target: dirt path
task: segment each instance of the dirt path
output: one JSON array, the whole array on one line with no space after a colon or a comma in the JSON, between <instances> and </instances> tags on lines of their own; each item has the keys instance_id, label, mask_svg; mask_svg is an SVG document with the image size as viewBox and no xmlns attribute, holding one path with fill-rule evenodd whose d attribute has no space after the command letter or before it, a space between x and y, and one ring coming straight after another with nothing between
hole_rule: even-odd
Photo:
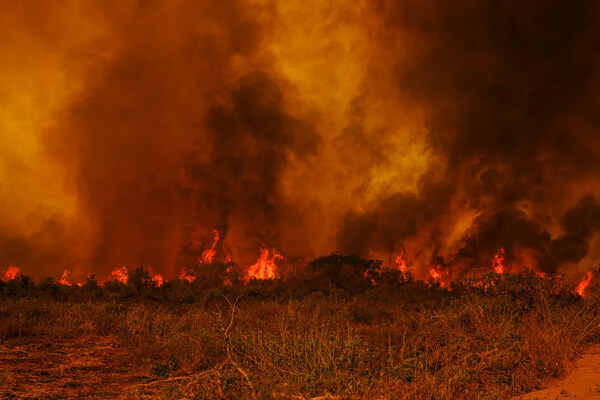
<instances>
[{"instance_id":1,"label":"dirt path","mask_svg":"<svg viewBox=\"0 0 600 400\"><path fill-rule=\"evenodd\" d=\"M126 352L113 337L86 336L81 338L54 340L47 338L37 338L26 343L0 344L0 399L109 399L124 398L131 388L147 379L144 371L129 361Z\"/></svg>"},{"instance_id":2,"label":"dirt path","mask_svg":"<svg viewBox=\"0 0 600 400\"><path fill-rule=\"evenodd\" d=\"M550 383L546 389L541 390L516 398L523 400L548 399L546 400L571 398L584 399L600 399L600 345L596 345L587 350L580 358L576 360L570 373L565 377Z\"/></svg>"}]
</instances>

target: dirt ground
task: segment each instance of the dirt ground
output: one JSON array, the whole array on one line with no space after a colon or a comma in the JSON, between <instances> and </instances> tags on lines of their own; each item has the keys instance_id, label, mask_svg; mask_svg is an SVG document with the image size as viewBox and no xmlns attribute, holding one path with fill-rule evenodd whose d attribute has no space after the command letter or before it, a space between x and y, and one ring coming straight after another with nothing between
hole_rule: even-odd
<instances>
[{"instance_id":1,"label":"dirt ground","mask_svg":"<svg viewBox=\"0 0 600 400\"><path fill-rule=\"evenodd\" d=\"M39 338L34 341L5 343L0 345L0 399L46 400L55 399L108 399L153 398L156 393L150 381L147 370L131 359L114 337L87 336L80 338L53 340L49 338ZM544 400L573 398L582 399L600 399L600 345L596 345L585 352L575 361L569 374L563 378L549 383L548 388L514 398L521 400Z\"/></svg>"},{"instance_id":2,"label":"dirt ground","mask_svg":"<svg viewBox=\"0 0 600 400\"><path fill-rule=\"evenodd\" d=\"M600 345L596 345L585 351L573 364L571 371L563 378L550 382L547 388L516 398L522 400L546 400L575 398L578 399L600 399Z\"/></svg>"},{"instance_id":3,"label":"dirt ground","mask_svg":"<svg viewBox=\"0 0 600 400\"><path fill-rule=\"evenodd\" d=\"M135 397L142 398L151 394L143 385L148 379L148 371L141 370L127 355L115 338L88 336L83 338L54 340L43 338L23 343L0 344L0 399L110 399Z\"/></svg>"}]
</instances>

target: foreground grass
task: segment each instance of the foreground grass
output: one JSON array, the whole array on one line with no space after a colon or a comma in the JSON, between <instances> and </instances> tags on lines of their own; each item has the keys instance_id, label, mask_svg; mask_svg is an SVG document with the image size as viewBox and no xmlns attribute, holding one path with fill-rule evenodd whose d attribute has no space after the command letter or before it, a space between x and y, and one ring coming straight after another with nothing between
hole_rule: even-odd
<instances>
[{"instance_id":1,"label":"foreground grass","mask_svg":"<svg viewBox=\"0 0 600 400\"><path fill-rule=\"evenodd\" d=\"M528 273L518 275L494 276L453 288L452 292L418 282L383 285L353 293L337 290L302 291L281 287L276 283L262 287L222 288L192 303L113 295L53 298L38 296L7 297L0 302L0 340L6 344L27 342L42 337L61 339L97 335L115 337L131 361L148 372L143 387L151 387L158 398L231 399L307 398L331 394L340 398L377 399L502 399L539 388L549 379L564 374L568 360L588 345L600 341L600 295L595 291L584 300L557 284ZM124 396L142 398L139 387L124 388Z\"/></svg>"}]
</instances>

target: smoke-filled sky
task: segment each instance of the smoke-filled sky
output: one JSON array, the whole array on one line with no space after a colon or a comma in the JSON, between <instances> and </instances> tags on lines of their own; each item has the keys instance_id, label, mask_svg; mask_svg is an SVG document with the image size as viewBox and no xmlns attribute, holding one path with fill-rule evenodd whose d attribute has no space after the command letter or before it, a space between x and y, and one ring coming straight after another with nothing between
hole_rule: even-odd
<instances>
[{"instance_id":1,"label":"smoke-filled sky","mask_svg":"<svg viewBox=\"0 0 600 400\"><path fill-rule=\"evenodd\" d=\"M388 260L402 250L417 271L434 262L456 270L484 266L502 246L510 263L548 271L562 270L575 273L597 266L600 255L600 3L592 0L476 1L354 0L350 1L242 0L176 0L62 1L0 2L0 268L14 263L33 276L56 276L69 267L76 279L92 271L101 275L120 265L149 265L169 276L212 243L212 229L218 229L234 260L244 264L257 258L262 244L279 249L287 258L322 256L335 251Z\"/></svg>"}]
</instances>

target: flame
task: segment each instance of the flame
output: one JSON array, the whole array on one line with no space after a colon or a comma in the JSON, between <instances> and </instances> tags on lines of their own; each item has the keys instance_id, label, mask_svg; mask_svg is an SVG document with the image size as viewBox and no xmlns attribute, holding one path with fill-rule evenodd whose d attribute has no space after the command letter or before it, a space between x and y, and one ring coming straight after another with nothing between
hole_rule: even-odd
<instances>
[{"instance_id":1,"label":"flame","mask_svg":"<svg viewBox=\"0 0 600 400\"><path fill-rule=\"evenodd\" d=\"M58 282L59 284L67 286L72 286L72 282L71 284L68 280L68 276L69 276L71 272L69 269L65 269L61 277Z\"/></svg>"},{"instance_id":2,"label":"flame","mask_svg":"<svg viewBox=\"0 0 600 400\"><path fill-rule=\"evenodd\" d=\"M16 278L20 273L20 268L12 265L7 268L7 269L3 271L1 280L6 281L12 280Z\"/></svg>"},{"instance_id":3,"label":"flame","mask_svg":"<svg viewBox=\"0 0 600 400\"><path fill-rule=\"evenodd\" d=\"M400 255L397 256L395 262L397 268L401 273L406 274L408 273L407 263L407 259L405 258L404 251L401 251Z\"/></svg>"},{"instance_id":4,"label":"flame","mask_svg":"<svg viewBox=\"0 0 600 400\"><path fill-rule=\"evenodd\" d=\"M446 275L446 271L443 270L442 266L438 264L439 265L431 266L429 270L430 278L430 279L437 283L439 283L442 288L449 288L449 286L451 282L451 277L447 277L443 276Z\"/></svg>"},{"instance_id":5,"label":"flame","mask_svg":"<svg viewBox=\"0 0 600 400\"><path fill-rule=\"evenodd\" d=\"M232 275L233 270L231 266L228 266L225 271L223 278L223 284L226 286L232 286L231 273ZM229 257L229 252L228 255Z\"/></svg>"},{"instance_id":6,"label":"flame","mask_svg":"<svg viewBox=\"0 0 600 400\"><path fill-rule=\"evenodd\" d=\"M147 268L147 270L149 274L152 281L159 287L163 285L165 281L164 277L160 274L155 272L153 268Z\"/></svg>"},{"instance_id":7,"label":"flame","mask_svg":"<svg viewBox=\"0 0 600 400\"><path fill-rule=\"evenodd\" d=\"M202 254L201 258L199 261L200 263L209 264L213 262L215 258L216 254L216 247L219 240L219 233L216 229L211 231L214 236L214 240L212 245L210 249L205 250Z\"/></svg>"},{"instance_id":8,"label":"flame","mask_svg":"<svg viewBox=\"0 0 600 400\"><path fill-rule=\"evenodd\" d=\"M372 270L368 270L368 269L364 271L363 276L364 278L369 280L373 286L377 286L377 283L373 276L374 272Z\"/></svg>"},{"instance_id":9,"label":"flame","mask_svg":"<svg viewBox=\"0 0 600 400\"><path fill-rule=\"evenodd\" d=\"M127 284L128 280L128 271L126 267L124 266L119 267L121 268L117 268L111 272L109 276L105 281L106 282L113 281L117 281L122 283L123 284Z\"/></svg>"},{"instance_id":10,"label":"flame","mask_svg":"<svg viewBox=\"0 0 600 400\"><path fill-rule=\"evenodd\" d=\"M587 288L591 281L593 277L592 271L588 271L586 274L582 279L575 289L575 292L579 294L581 297L585 297L585 289Z\"/></svg>"},{"instance_id":11,"label":"flame","mask_svg":"<svg viewBox=\"0 0 600 400\"><path fill-rule=\"evenodd\" d=\"M492 268L496 273L500 274L504 274L506 271L505 264L504 266L505 260L505 251L503 247L500 247L499 251L495 255L492 261Z\"/></svg>"},{"instance_id":12,"label":"flame","mask_svg":"<svg viewBox=\"0 0 600 400\"><path fill-rule=\"evenodd\" d=\"M180 280L184 280L190 283L193 282L196 278L193 274L192 276L192 271L186 268L184 268L181 272L178 277Z\"/></svg>"},{"instance_id":13,"label":"flame","mask_svg":"<svg viewBox=\"0 0 600 400\"><path fill-rule=\"evenodd\" d=\"M442 277L441 266L437 265L438 266L432 266L429 271L430 277L433 281L437 282L441 282Z\"/></svg>"},{"instance_id":14,"label":"flame","mask_svg":"<svg viewBox=\"0 0 600 400\"><path fill-rule=\"evenodd\" d=\"M245 280L246 282L252 279L266 280L271 279L275 279L279 277L277 270L276 262L285 258L275 249L271 249L271 256L268 248L264 247L261 250L261 254L256 263L248 267L246 271Z\"/></svg>"},{"instance_id":15,"label":"flame","mask_svg":"<svg viewBox=\"0 0 600 400\"><path fill-rule=\"evenodd\" d=\"M10 265L7 269L2 272L2 277L1 275L0 280L5 281L9 281L15 279L20 273L20 268L16 267L17 266Z\"/></svg>"}]
</instances>

